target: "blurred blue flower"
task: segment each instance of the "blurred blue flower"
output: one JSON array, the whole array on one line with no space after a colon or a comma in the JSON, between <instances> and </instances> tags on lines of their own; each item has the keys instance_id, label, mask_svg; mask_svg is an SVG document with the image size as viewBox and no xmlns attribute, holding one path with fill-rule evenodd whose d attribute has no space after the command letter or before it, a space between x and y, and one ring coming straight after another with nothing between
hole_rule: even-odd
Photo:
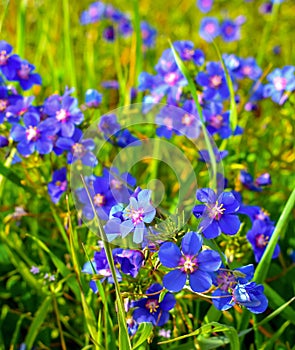
<instances>
[{"instance_id":1,"label":"blurred blue flower","mask_svg":"<svg viewBox=\"0 0 295 350\"><path fill-rule=\"evenodd\" d=\"M197 0L197 3L196 4L198 8L199 8L201 12L206 13L210 11L213 5L213 0Z\"/></svg>"},{"instance_id":2,"label":"blurred blue flower","mask_svg":"<svg viewBox=\"0 0 295 350\"><path fill-rule=\"evenodd\" d=\"M20 60L17 68L16 69L16 73L12 80L19 81L20 85L23 90L27 90L31 88L34 85L40 85L42 84L42 80L40 75L36 73L34 73L35 68L36 67L28 62L28 61L24 60Z\"/></svg>"},{"instance_id":3,"label":"blurred blue flower","mask_svg":"<svg viewBox=\"0 0 295 350\"><path fill-rule=\"evenodd\" d=\"M220 26L220 33L222 38L225 42L229 42L236 41L240 39L240 25L236 23L237 22L229 19L223 21Z\"/></svg>"},{"instance_id":4,"label":"blurred blue flower","mask_svg":"<svg viewBox=\"0 0 295 350\"><path fill-rule=\"evenodd\" d=\"M13 47L5 41L4 40L0 40L0 70L3 74L7 80L12 80L15 78L18 67L19 68L21 58L17 55L12 55Z\"/></svg>"},{"instance_id":5,"label":"blurred blue flower","mask_svg":"<svg viewBox=\"0 0 295 350\"><path fill-rule=\"evenodd\" d=\"M97 108L100 106L102 99L102 94L97 91L98 90L93 89L89 89L86 91L85 98L85 102L87 107L90 108Z\"/></svg>"},{"instance_id":6,"label":"blurred blue flower","mask_svg":"<svg viewBox=\"0 0 295 350\"><path fill-rule=\"evenodd\" d=\"M220 34L220 28L219 23L217 19L213 17L206 17L202 19L200 27L199 34L202 38L208 42L210 42Z\"/></svg>"},{"instance_id":7,"label":"blurred blue flower","mask_svg":"<svg viewBox=\"0 0 295 350\"><path fill-rule=\"evenodd\" d=\"M67 189L67 179L66 177L67 171L65 167L62 168L55 171L54 172L52 176L52 180L48 185L48 192L53 203L56 204L60 199L62 195Z\"/></svg>"}]
</instances>

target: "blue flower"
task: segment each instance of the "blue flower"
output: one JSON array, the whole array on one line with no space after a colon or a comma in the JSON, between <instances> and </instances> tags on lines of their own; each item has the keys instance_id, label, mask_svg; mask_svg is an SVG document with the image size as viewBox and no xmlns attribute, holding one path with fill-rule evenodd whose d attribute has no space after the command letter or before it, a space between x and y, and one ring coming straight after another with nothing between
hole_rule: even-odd
<instances>
[{"instance_id":1,"label":"blue flower","mask_svg":"<svg viewBox=\"0 0 295 350\"><path fill-rule=\"evenodd\" d=\"M87 107L90 108L98 108L101 103L102 99L102 94L97 91L98 90L93 89L89 89L86 91L85 98L85 102Z\"/></svg>"},{"instance_id":2,"label":"blue flower","mask_svg":"<svg viewBox=\"0 0 295 350\"><path fill-rule=\"evenodd\" d=\"M67 172L65 167L62 168L57 170L53 173L52 180L48 185L48 192L53 203L57 203L62 195L67 189L67 181L66 174Z\"/></svg>"},{"instance_id":3,"label":"blue flower","mask_svg":"<svg viewBox=\"0 0 295 350\"><path fill-rule=\"evenodd\" d=\"M254 281L246 284L238 284L233 292L233 298L234 302L238 304L247 308L251 312L256 314L261 313L265 311L268 305L268 301L263 293L264 289L263 285L257 285Z\"/></svg>"},{"instance_id":4,"label":"blue flower","mask_svg":"<svg viewBox=\"0 0 295 350\"><path fill-rule=\"evenodd\" d=\"M69 95L69 91L66 91L64 95L62 96L55 94L46 99L43 112L52 118L52 122L57 125L57 131L60 132L61 136L69 138L72 137L75 131L75 125L79 125L83 121L84 117L82 112L78 107L78 103L77 99Z\"/></svg>"},{"instance_id":5,"label":"blue flower","mask_svg":"<svg viewBox=\"0 0 295 350\"><path fill-rule=\"evenodd\" d=\"M47 154L51 152L53 148L53 144L50 137L56 133L55 126L47 121L40 122L40 118L38 114L34 113L26 113L23 119L25 126L19 125L14 125L11 131L10 136L14 141L18 142L17 149L20 154L24 156L27 156L31 154L35 151L39 152L41 154Z\"/></svg>"},{"instance_id":6,"label":"blue flower","mask_svg":"<svg viewBox=\"0 0 295 350\"><path fill-rule=\"evenodd\" d=\"M123 210L123 215L124 221L120 225L120 233L124 239L130 232L134 231L133 239L134 243L142 243L144 235L147 231L145 224L152 222L155 216L156 212L155 208L152 206L150 196L151 198L151 190L142 190L137 194L137 198L131 196L129 201L129 205Z\"/></svg>"},{"instance_id":7,"label":"blue flower","mask_svg":"<svg viewBox=\"0 0 295 350\"><path fill-rule=\"evenodd\" d=\"M204 88L204 98L208 100L215 99L219 97L223 100L229 98L229 90L227 86L225 75L220 63L213 62L209 62L206 66L207 73L203 72L198 73L196 80L197 83Z\"/></svg>"},{"instance_id":8,"label":"blue flower","mask_svg":"<svg viewBox=\"0 0 295 350\"><path fill-rule=\"evenodd\" d=\"M170 292L166 293L162 301L160 303L159 300L160 291L164 288L159 284L155 283L146 291L147 297L134 302L133 303L133 307L137 307L136 308L133 313L133 318L139 323L146 322L150 322L156 326L162 326L169 321L169 312L175 305L176 301L174 296Z\"/></svg>"},{"instance_id":9,"label":"blue flower","mask_svg":"<svg viewBox=\"0 0 295 350\"><path fill-rule=\"evenodd\" d=\"M10 109L8 108L14 106L17 102L17 101L22 99L22 97L20 95L13 93L5 86L0 86L0 124L3 123L4 119L6 118L7 112Z\"/></svg>"},{"instance_id":10,"label":"blue flower","mask_svg":"<svg viewBox=\"0 0 295 350\"><path fill-rule=\"evenodd\" d=\"M201 12L206 13L210 11L213 5L213 0L197 0L197 6L200 10Z\"/></svg>"},{"instance_id":11,"label":"blue flower","mask_svg":"<svg viewBox=\"0 0 295 350\"><path fill-rule=\"evenodd\" d=\"M165 288L172 292L177 292L183 289L186 283L187 277L189 278L189 283L192 290L199 293L207 291L212 286L212 279L210 273L219 269L221 262L220 256L217 252L210 250L204 250L199 252L202 246L203 241L201 235L195 232L187 232L182 240L181 249L175 244L171 242L166 242L161 245L159 252L159 258L161 263L165 266L174 269L164 276L163 281Z\"/></svg>"},{"instance_id":12,"label":"blue flower","mask_svg":"<svg viewBox=\"0 0 295 350\"><path fill-rule=\"evenodd\" d=\"M240 175L240 180L243 185L248 189L252 191L258 192L262 191L262 188L260 187L266 186L271 184L271 178L269 173L264 173L262 174L254 180L251 174L245 171L246 170L241 170Z\"/></svg>"},{"instance_id":13,"label":"blue flower","mask_svg":"<svg viewBox=\"0 0 295 350\"><path fill-rule=\"evenodd\" d=\"M5 41L1 40L0 41L0 69L3 74L8 80L12 80L15 78L16 72L19 67L20 63L20 57L17 55L12 55L13 47Z\"/></svg>"},{"instance_id":14,"label":"blue flower","mask_svg":"<svg viewBox=\"0 0 295 350\"><path fill-rule=\"evenodd\" d=\"M220 29L219 24L217 19L213 17L205 17L207 18L203 18L201 22L199 33L202 38L208 42L210 42L220 34Z\"/></svg>"},{"instance_id":15,"label":"blue flower","mask_svg":"<svg viewBox=\"0 0 295 350\"><path fill-rule=\"evenodd\" d=\"M253 224L252 229L247 233L247 237L248 241L251 243L253 249L256 262L259 262L273 233L274 229L274 225L261 221L263 220L255 220ZM280 248L278 244L277 244L274 251L272 258L277 258L280 252Z\"/></svg>"},{"instance_id":16,"label":"blue flower","mask_svg":"<svg viewBox=\"0 0 295 350\"><path fill-rule=\"evenodd\" d=\"M105 11L106 5L103 3L99 1L98 1L91 4L90 5L88 9L82 12L80 19L80 23L84 25L91 23L94 23L102 19Z\"/></svg>"},{"instance_id":17,"label":"blue flower","mask_svg":"<svg viewBox=\"0 0 295 350\"><path fill-rule=\"evenodd\" d=\"M183 61L191 61L191 60L196 64L200 66L204 64L205 58L204 54L201 50L197 49L194 49L194 43L190 41L184 40L180 41L174 41L173 45L175 49L178 53L180 57Z\"/></svg>"},{"instance_id":18,"label":"blue flower","mask_svg":"<svg viewBox=\"0 0 295 350\"><path fill-rule=\"evenodd\" d=\"M34 73L35 68L36 67L28 62L28 61L24 60L20 60L19 63L18 67L16 69L16 73L12 80L14 80L19 82L21 87L23 90L27 90L31 88L34 84L38 85L42 85L42 80L40 75L36 73Z\"/></svg>"},{"instance_id":19,"label":"blue flower","mask_svg":"<svg viewBox=\"0 0 295 350\"><path fill-rule=\"evenodd\" d=\"M240 227L240 221L237 215L240 206L239 202L231 192L222 192L218 197L212 189L205 188L203 189L197 190L197 199L201 202L206 204L204 205L196 205L193 210L194 215L201 220L199 227L206 238L211 239L216 237L223 233L230 235L233 235L237 233Z\"/></svg>"},{"instance_id":20,"label":"blue flower","mask_svg":"<svg viewBox=\"0 0 295 350\"><path fill-rule=\"evenodd\" d=\"M9 142L9 140L4 136L0 135L0 148L4 148L4 147L8 146Z\"/></svg>"},{"instance_id":21,"label":"blue flower","mask_svg":"<svg viewBox=\"0 0 295 350\"><path fill-rule=\"evenodd\" d=\"M103 32L103 36L105 40L109 42L113 42L115 39L115 30L113 26L114 25L110 25L106 27Z\"/></svg>"},{"instance_id":22,"label":"blue flower","mask_svg":"<svg viewBox=\"0 0 295 350\"><path fill-rule=\"evenodd\" d=\"M206 122L208 131L213 135L217 133L219 134L222 139L224 139L228 138L232 135L232 131L230 127L229 120L229 112L224 112L223 114L223 108L222 104L218 103L210 103L207 108L204 109L203 112Z\"/></svg>"},{"instance_id":23,"label":"blue flower","mask_svg":"<svg viewBox=\"0 0 295 350\"><path fill-rule=\"evenodd\" d=\"M238 69L237 76L239 79L248 78L255 81L260 78L260 77L262 73L262 69L258 66L256 61L253 57L249 57L249 58L242 59L241 57L240 61L240 65Z\"/></svg>"},{"instance_id":24,"label":"blue flower","mask_svg":"<svg viewBox=\"0 0 295 350\"><path fill-rule=\"evenodd\" d=\"M254 273L254 267L252 264L245 266L232 270L227 269L222 266L213 276L213 283L217 288L212 294L213 298L212 300L215 307L220 310L226 310L230 308L234 305L233 297L232 296L234 288L239 284L245 284L252 280Z\"/></svg>"},{"instance_id":25,"label":"blue flower","mask_svg":"<svg viewBox=\"0 0 295 350\"><path fill-rule=\"evenodd\" d=\"M114 262L120 264L120 268L123 273L131 276L134 278L137 276L142 265L144 260L144 256L142 252L139 250L134 250L117 248L113 249Z\"/></svg>"},{"instance_id":26,"label":"blue flower","mask_svg":"<svg viewBox=\"0 0 295 350\"><path fill-rule=\"evenodd\" d=\"M76 128L71 138L60 137L56 142L56 147L68 152L67 157L68 164L72 164L76 161L81 161L84 165L93 167L97 164L97 160L95 156L92 152L95 147L95 142L91 139L83 139L82 137L83 133L80 129Z\"/></svg>"},{"instance_id":27,"label":"blue flower","mask_svg":"<svg viewBox=\"0 0 295 350\"><path fill-rule=\"evenodd\" d=\"M220 33L222 38L225 42L229 42L236 41L240 39L240 26L235 22L237 21L228 20L224 20L221 24L220 29Z\"/></svg>"},{"instance_id":28,"label":"blue flower","mask_svg":"<svg viewBox=\"0 0 295 350\"><path fill-rule=\"evenodd\" d=\"M213 148L214 157L216 162L218 163L228 155L228 151L227 150L221 151L220 152L217 148ZM203 162L210 163L211 161L210 156L208 150L201 150L199 151L198 151L200 156L199 160Z\"/></svg>"},{"instance_id":29,"label":"blue flower","mask_svg":"<svg viewBox=\"0 0 295 350\"><path fill-rule=\"evenodd\" d=\"M271 97L272 100L277 103L282 104L285 100L284 96L285 92L292 92L295 88L295 78L294 74L295 68L294 66L286 66L281 69L276 69L267 76L267 80L270 82L264 86L263 93L264 97Z\"/></svg>"},{"instance_id":30,"label":"blue flower","mask_svg":"<svg viewBox=\"0 0 295 350\"><path fill-rule=\"evenodd\" d=\"M150 26L148 22L144 21L143 20L140 24L141 33L143 44L143 49L146 50L147 48L151 48L155 46L155 40L157 32L154 28Z\"/></svg>"},{"instance_id":31,"label":"blue flower","mask_svg":"<svg viewBox=\"0 0 295 350\"><path fill-rule=\"evenodd\" d=\"M19 122L20 118L24 116L27 112L34 113L38 114L38 111L36 107L32 106L32 103L35 97L33 96L28 97L16 96L11 102L7 108L6 111L6 118L9 123L13 124Z\"/></svg>"}]
</instances>

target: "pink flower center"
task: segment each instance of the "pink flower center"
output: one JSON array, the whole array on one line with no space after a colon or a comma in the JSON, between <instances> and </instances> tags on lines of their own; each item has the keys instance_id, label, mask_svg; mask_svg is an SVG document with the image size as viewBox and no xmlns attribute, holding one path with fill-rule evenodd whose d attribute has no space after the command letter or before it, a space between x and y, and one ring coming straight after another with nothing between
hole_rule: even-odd
<instances>
[{"instance_id":1,"label":"pink flower center","mask_svg":"<svg viewBox=\"0 0 295 350\"><path fill-rule=\"evenodd\" d=\"M212 206L213 205L208 205L208 213L209 217L215 220L220 220L220 219L224 213L225 209L224 207L223 209L223 204L218 205L218 202L217 202Z\"/></svg>"},{"instance_id":2,"label":"pink flower center","mask_svg":"<svg viewBox=\"0 0 295 350\"><path fill-rule=\"evenodd\" d=\"M1 100L0 98L0 111L3 111L7 108L8 102L7 100Z\"/></svg>"},{"instance_id":3,"label":"pink flower center","mask_svg":"<svg viewBox=\"0 0 295 350\"><path fill-rule=\"evenodd\" d=\"M148 30L144 29L141 31L141 34L143 39L147 39L149 37L149 33Z\"/></svg>"},{"instance_id":4,"label":"pink flower center","mask_svg":"<svg viewBox=\"0 0 295 350\"><path fill-rule=\"evenodd\" d=\"M121 189L123 185L121 181L116 179L112 179L110 183L111 190L112 189Z\"/></svg>"},{"instance_id":5,"label":"pink flower center","mask_svg":"<svg viewBox=\"0 0 295 350\"><path fill-rule=\"evenodd\" d=\"M209 81L210 83L210 87L214 88L218 88L221 85L222 81L222 77L219 75L215 75L211 77L210 77Z\"/></svg>"},{"instance_id":6,"label":"pink flower center","mask_svg":"<svg viewBox=\"0 0 295 350\"><path fill-rule=\"evenodd\" d=\"M55 184L55 186L60 187L60 190L65 191L67 186L67 181L56 181Z\"/></svg>"},{"instance_id":7,"label":"pink flower center","mask_svg":"<svg viewBox=\"0 0 295 350\"><path fill-rule=\"evenodd\" d=\"M105 202L105 197L99 193L95 195L93 199L94 204L99 207L101 207Z\"/></svg>"},{"instance_id":8,"label":"pink flower center","mask_svg":"<svg viewBox=\"0 0 295 350\"><path fill-rule=\"evenodd\" d=\"M216 30L215 24L211 23L210 23L206 24L206 25L204 29L206 33L207 32L209 34L214 34L214 33Z\"/></svg>"},{"instance_id":9,"label":"pink flower center","mask_svg":"<svg viewBox=\"0 0 295 350\"><path fill-rule=\"evenodd\" d=\"M68 113L65 109L62 109L56 112L56 119L61 122L66 122L68 118L69 114Z\"/></svg>"},{"instance_id":10,"label":"pink flower center","mask_svg":"<svg viewBox=\"0 0 295 350\"><path fill-rule=\"evenodd\" d=\"M164 78L165 83L167 83L169 85L174 86L178 79L178 74L174 72L172 72L167 74L166 74Z\"/></svg>"},{"instance_id":11,"label":"pink flower center","mask_svg":"<svg viewBox=\"0 0 295 350\"><path fill-rule=\"evenodd\" d=\"M29 75L31 71L31 68L26 64L22 64L21 67L21 69L17 71L18 76L22 79L27 80L29 79Z\"/></svg>"},{"instance_id":12,"label":"pink flower center","mask_svg":"<svg viewBox=\"0 0 295 350\"><path fill-rule=\"evenodd\" d=\"M142 222L143 220L144 213L144 209L142 208L137 209L139 210L132 209L130 210L128 214L127 214L130 219L131 217L132 222L136 225Z\"/></svg>"},{"instance_id":13,"label":"pink flower center","mask_svg":"<svg viewBox=\"0 0 295 350\"><path fill-rule=\"evenodd\" d=\"M97 16L98 12L98 10L94 7L90 7L89 12L90 17L94 17Z\"/></svg>"},{"instance_id":14,"label":"pink flower center","mask_svg":"<svg viewBox=\"0 0 295 350\"><path fill-rule=\"evenodd\" d=\"M269 239L269 237L264 235L265 234L261 234L257 235L255 239L256 242L256 246L260 248L264 248L268 243Z\"/></svg>"},{"instance_id":15,"label":"pink flower center","mask_svg":"<svg viewBox=\"0 0 295 350\"><path fill-rule=\"evenodd\" d=\"M194 54L194 50L190 49L184 49L183 56L187 59L191 59Z\"/></svg>"},{"instance_id":16,"label":"pink flower center","mask_svg":"<svg viewBox=\"0 0 295 350\"><path fill-rule=\"evenodd\" d=\"M172 130L173 126L173 123L172 118L168 117L165 117L163 123L164 121L164 125L167 127L168 130Z\"/></svg>"},{"instance_id":17,"label":"pink flower center","mask_svg":"<svg viewBox=\"0 0 295 350\"><path fill-rule=\"evenodd\" d=\"M72 150L74 154L74 156L80 158L84 156L86 152L86 151L85 147L81 144L80 143L76 143L72 146Z\"/></svg>"},{"instance_id":18,"label":"pink flower center","mask_svg":"<svg viewBox=\"0 0 295 350\"><path fill-rule=\"evenodd\" d=\"M196 258L188 256L182 256L180 260L179 265L183 267L180 269L186 273L193 273L198 267L198 266Z\"/></svg>"},{"instance_id":19,"label":"pink flower center","mask_svg":"<svg viewBox=\"0 0 295 350\"><path fill-rule=\"evenodd\" d=\"M226 34L228 35L232 35L234 32L234 28L230 26L227 26L225 29Z\"/></svg>"},{"instance_id":20,"label":"pink flower center","mask_svg":"<svg viewBox=\"0 0 295 350\"><path fill-rule=\"evenodd\" d=\"M0 66L5 65L7 61L8 57L6 50L2 50L0 53Z\"/></svg>"},{"instance_id":21,"label":"pink flower center","mask_svg":"<svg viewBox=\"0 0 295 350\"><path fill-rule=\"evenodd\" d=\"M275 88L277 91L281 91L285 89L287 84L287 79L282 77L275 77L273 81Z\"/></svg>"},{"instance_id":22,"label":"pink flower center","mask_svg":"<svg viewBox=\"0 0 295 350\"><path fill-rule=\"evenodd\" d=\"M149 299L146 303L145 307L149 310L150 313L153 313L157 312L158 307L159 309L159 304L158 300L154 299Z\"/></svg>"},{"instance_id":23,"label":"pink flower center","mask_svg":"<svg viewBox=\"0 0 295 350\"><path fill-rule=\"evenodd\" d=\"M215 128L218 129L222 126L223 122L223 117L220 115L215 115L217 116L212 116L211 115L209 124Z\"/></svg>"},{"instance_id":24,"label":"pink flower center","mask_svg":"<svg viewBox=\"0 0 295 350\"><path fill-rule=\"evenodd\" d=\"M38 132L36 125L35 127L31 126L30 125L28 129L26 129L26 137L28 141L37 141L40 136L39 130Z\"/></svg>"},{"instance_id":25,"label":"pink flower center","mask_svg":"<svg viewBox=\"0 0 295 350\"><path fill-rule=\"evenodd\" d=\"M222 271L217 277L217 282L220 289L224 291L231 292L233 288L233 287L236 283L235 278L233 274L229 272Z\"/></svg>"},{"instance_id":26,"label":"pink flower center","mask_svg":"<svg viewBox=\"0 0 295 350\"><path fill-rule=\"evenodd\" d=\"M252 72L252 67L250 66L244 66L242 69L243 74L247 76L249 76Z\"/></svg>"},{"instance_id":27,"label":"pink flower center","mask_svg":"<svg viewBox=\"0 0 295 350\"><path fill-rule=\"evenodd\" d=\"M182 124L187 125L185 126L190 126L193 122L195 118L194 117L193 115L189 114L185 114L182 118Z\"/></svg>"}]
</instances>

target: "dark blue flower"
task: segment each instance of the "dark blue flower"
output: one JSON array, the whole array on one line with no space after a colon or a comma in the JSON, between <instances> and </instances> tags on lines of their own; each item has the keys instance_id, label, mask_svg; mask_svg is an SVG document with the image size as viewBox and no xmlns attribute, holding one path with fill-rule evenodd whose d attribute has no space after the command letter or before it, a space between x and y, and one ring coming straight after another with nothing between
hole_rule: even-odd
<instances>
[{"instance_id":1,"label":"dark blue flower","mask_svg":"<svg viewBox=\"0 0 295 350\"><path fill-rule=\"evenodd\" d=\"M0 135L0 148L2 148L8 146L9 142L9 140L4 136Z\"/></svg>"},{"instance_id":2,"label":"dark blue flower","mask_svg":"<svg viewBox=\"0 0 295 350\"><path fill-rule=\"evenodd\" d=\"M14 141L18 142L17 149L20 154L24 156L27 156L31 154L35 151L39 152L41 154L46 154L51 152L53 148L53 144L50 137L56 133L56 129L54 125L53 125L47 121L40 122L40 118L38 114L34 113L26 113L23 119L25 126L19 125L14 125L11 131L10 136Z\"/></svg>"},{"instance_id":3,"label":"dark blue flower","mask_svg":"<svg viewBox=\"0 0 295 350\"><path fill-rule=\"evenodd\" d=\"M66 91L64 95L62 96L55 94L46 99L43 112L52 118L52 123L56 124L58 132L60 132L61 136L69 138L72 137L75 131L75 125L79 125L83 121L84 117L82 112L78 107L78 103L77 99L69 95L69 91Z\"/></svg>"},{"instance_id":4,"label":"dark blue flower","mask_svg":"<svg viewBox=\"0 0 295 350\"><path fill-rule=\"evenodd\" d=\"M223 233L230 235L233 235L237 233L240 227L240 221L237 212L240 206L239 202L231 192L222 192L218 197L212 189L205 188L203 189L197 190L197 199L201 202L206 204L204 205L196 205L193 210L194 215L201 220L199 227L206 238L211 239L216 237Z\"/></svg>"},{"instance_id":5,"label":"dark blue flower","mask_svg":"<svg viewBox=\"0 0 295 350\"><path fill-rule=\"evenodd\" d=\"M178 53L181 59L185 61L189 61L193 60L194 63L201 66L204 63L205 59L204 53L200 50L198 49L194 49L194 43L190 41L184 40L180 41L174 41L173 45L175 49Z\"/></svg>"},{"instance_id":6,"label":"dark blue flower","mask_svg":"<svg viewBox=\"0 0 295 350\"><path fill-rule=\"evenodd\" d=\"M228 155L228 151L227 150L221 151L220 152L217 148L213 148L213 149L214 156L216 163L218 163ZM208 150L201 150L199 151L198 151L200 156L199 160L203 162L210 163L211 161L210 156Z\"/></svg>"},{"instance_id":7,"label":"dark blue flower","mask_svg":"<svg viewBox=\"0 0 295 350\"><path fill-rule=\"evenodd\" d=\"M277 103L281 104L286 101L284 96L285 92L290 92L294 91L295 87L295 78L294 74L295 68L294 66L286 66L281 69L275 69L274 71L267 75L267 80L270 82L264 86L263 93L264 97L271 97L272 100Z\"/></svg>"},{"instance_id":8,"label":"dark blue flower","mask_svg":"<svg viewBox=\"0 0 295 350\"><path fill-rule=\"evenodd\" d=\"M189 283L192 290L199 293L207 291L212 286L212 279L210 273L219 269L221 262L220 256L217 252L210 250L204 250L200 252L203 241L201 235L195 232L187 232L182 240L181 249L175 244L171 242L166 242L161 245L159 252L159 258L161 263L165 266L174 269L164 276L163 280L163 284L168 291L177 292L182 290L186 283L187 277L189 278Z\"/></svg>"},{"instance_id":9,"label":"dark blue flower","mask_svg":"<svg viewBox=\"0 0 295 350\"><path fill-rule=\"evenodd\" d=\"M244 170L241 170L240 175L240 180L243 185L248 189L252 191L258 192L262 191L262 188L260 187L266 186L271 184L271 178L269 173L265 173L256 178L254 182L254 180L251 174Z\"/></svg>"},{"instance_id":10,"label":"dark blue flower","mask_svg":"<svg viewBox=\"0 0 295 350\"><path fill-rule=\"evenodd\" d=\"M103 32L103 36L106 41L113 42L115 39L115 30L113 26L114 25L110 25L106 27Z\"/></svg>"},{"instance_id":11,"label":"dark blue flower","mask_svg":"<svg viewBox=\"0 0 295 350\"><path fill-rule=\"evenodd\" d=\"M206 17L202 19L199 32L200 36L205 40L209 42L210 42L220 34L220 29L219 24L217 19L213 17Z\"/></svg>"},{"instance_id":12,"label":"dark blue flower","mask_svg":"<svg viewBox=\"0 0 295 350\"><path fill-rule=\"evenodd\" d=\"M38 114L38 111L36 107L32 106L32 103L35 97L34 96L26 97L18 96L14 99L13 99L9 105L6 110L6 118L9 123L13 124L19 122L20 118L24 116L27 112L34 113Z\"/></svg>"},{"instance_id":13,"label":"dark blue flower","mask_svg":"<svg viewBox=\"0 0 295 350\"><path fill-rule=\"evenodd\" d=\"M254 267L252 264L245 266L232 270L227 269L222 266L213 276L213 283L217 288L212 294L213 298L212 300L215 307L220 310L226 310L230 308L234 305L233 297L232 296L234 288L239 284L245 284L252 280L254 273Z\"/></svg>"},{"instance_id":14,"label":"dark blue flower","mask_svg":"<svg viewBox=\"0 0 295 350\"><path fill-rule=\"evenodd\" d=\"M233 291L233 298L234 302L238 304L247 308L251 312L256 314L261 313L265 311L268 305L268 301L263 293L264 289L263 285L257 285L254 281L246 284L238 284Z\"/></svg>"},{"instance_id":15,"label":"dark blue flower","mask_svg":"<svg viewBox=\"0 0 295 350\"><path fill-rule=\"evenodd\" d=\"M113 249L114 262L120 264L120 268L123 273L126 274L130 275L134 278L137 276L140 269L142 265L144 260L144 256L142 252L139 250L135 250L116 248L117 249Z\"/></svg>"},{"instance_id":16,"label":"dark blue flower","mask_svg":"<svg viewBox=\"0 0 295 350\"><path fill-rule=\"evenodd\" d=\"M247 234L247 238L248 240L251 244L253 249L256 262L259 262L265 250L274 231L274 226L261 220L255 220L253 224L252 228ZM277 244L274 251L272 258L277 258L280 252L280 248L278 244Z\"/></svg>"},{"instance_id":17,"label":"dark blue flower","mask_svg":"<svg viewBox=\"0 0 295 350\"><path fill-rule=\"evenodd\" d=\"M213 62L209 62L206 66L206 72L201 72L197 74L196 81L197 83L204 88L204 98L208 100L217 99L215 98L227 99L229 96L229 90L227 86L225 75L220 63Z\"/></svg>"},{"instance_id":18,"label":"dark blue flower","mask_svg":"<svg viewBox=\"0 0 295 350\"><path fill-rule=\"evenodd\" d=\"M141 33L143 45L143 49L146 50L147 48L151 48L155 46L155 40L157 32L153 27L151 27L149 23L145 21L142 21L140 24Z\"/></svg>"},{"instance_id":19,"label":"dark blue flower","mask_svg":"<svg viewBox=\"0 0 295 350\"><path fill-rule=\"evenodd\" d=\"M3 123L4 119L5 119L8 111L9 111L9 107L10 107L14 106L17 102L18 101L22 99L23 98L19 95L14 93L9 89L5 86L0 86L0 124Z\"/></svg>"},{"instance_id":20,"label":"dark blue flower","mask_svg":"<svg viewBox=\"0 0 295 350\"><path fill-rule=\"evenodd\" d=\"M203 114L205 118L208 131L213 135L217 133L219 134L222 139L224 139L228 138L232 135L232 131L229 122L229 112L223 112L223 108L222 104L218 103L210 103L207 108L203 109Z\"/></svg>"},{"instance_id":21,"label":"dark blue flower","mask_svg":"<svg viewBox=\"0 0 295 350\"><path fill-rule=\"evenodd\" d=\"M240 26L235 22L237 21L228 20L224 20L221 24L220 29L220 33L222 38L225 42L229 42L236 41L240 39Z\"/></svg>"},{"instance_id":22,"label":"dark blue flower","mask_svg":"<svg viewBox=\"0 0 295 350\"><path fill-rule=\"evenodd\" d=\"M52 180L48 185L48 192L52 201L52 202L56 204L60 199L62 195L67 189L67 179L66 177L67 171L65 167L62 168L57 170L53 173Z\"/></svg>"},{"instance_id":23,"label":"dark blue flower","mask_svg":"<svg viewBox=\"0 0 295 350\"><path fill-rule=\"evenodd\" d=\"M133 317L138 323L145 322L150 322L156 326L162 326L169 321L169 312L175 305L176 301L174 296L170 292L166 293L162 301L159 302L160 291L164 288L159 284L155 283L146 291L147 297L134 302L133 303L133 307L137 307L136 308L133 313Z\"/></svg>"}]
</instances>

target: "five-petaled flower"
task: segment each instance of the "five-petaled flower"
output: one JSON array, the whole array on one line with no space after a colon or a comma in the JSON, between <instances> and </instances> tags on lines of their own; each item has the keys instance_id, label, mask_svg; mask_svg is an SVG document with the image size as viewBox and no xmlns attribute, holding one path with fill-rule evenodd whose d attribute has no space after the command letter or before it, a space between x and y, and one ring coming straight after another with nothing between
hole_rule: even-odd
<instances>
[{"instance_id":1,"label":"five-petaled flower","mask_svg":"<svg viewBox=\"0 0 295 350\"><path fill-rule=\"evenodd\" d=\"M187 232L182 240L181 249L175 244L171 242L166 242L161 245L159 252L159 258L161 263L165 266L174 269L164 276L163 280L163 284L170 292L177 292L183 289L186 283L187 277L189 278L189 283L192 290L196 292L204 292L211 288L212 282L210 272L217 271L221 264L221 260L219 255L217 252L210 250L204 250L200 252L203 241L201 235L195 232Z\"/></svg>"}]
</instances>

